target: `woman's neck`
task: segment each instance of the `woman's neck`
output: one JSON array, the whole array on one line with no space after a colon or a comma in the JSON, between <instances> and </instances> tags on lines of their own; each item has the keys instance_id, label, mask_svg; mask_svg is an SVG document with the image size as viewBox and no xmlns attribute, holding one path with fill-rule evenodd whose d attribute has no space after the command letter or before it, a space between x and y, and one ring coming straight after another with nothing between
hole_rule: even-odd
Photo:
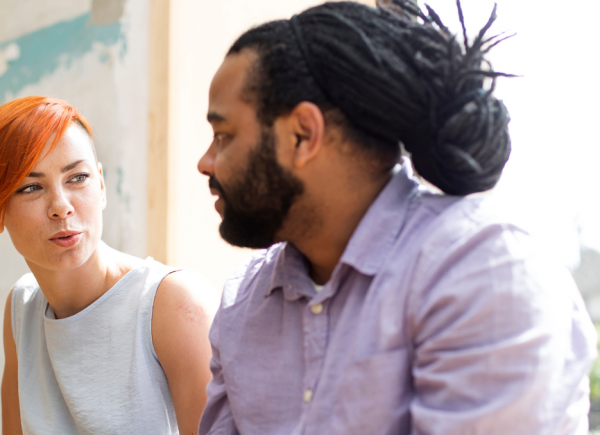
<instances>
[{"instance_id":1,"label":"woman's neck","mask_svg":"<svg viewBox=\"0 0 600 435\"><path fill-rule=\"evenodd\" d=\"M35 277L43 293L53 310L57 319L61 319L75 315L93 303L111 288L134 266L132 261L126 256L110 248L102 242L85 263L74 269L62 271L49 270L32 263L28 262L29 266Z\"/></svg>"}]
</instances>

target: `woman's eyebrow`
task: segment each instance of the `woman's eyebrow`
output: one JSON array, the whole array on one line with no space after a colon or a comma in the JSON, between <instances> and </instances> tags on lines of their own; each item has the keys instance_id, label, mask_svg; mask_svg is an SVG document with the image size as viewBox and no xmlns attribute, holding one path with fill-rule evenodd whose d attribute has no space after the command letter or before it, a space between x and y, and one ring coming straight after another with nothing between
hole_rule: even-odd
<instances>
[{"instance_id":1,"label":"woman's eyebrow","mask_svg":"<svg viewBox=\"0 0 600 435\"><path fill-rule=\"evenodd\" d=\"M61 173L64 173L69 171L77 167L80 163L85 161L87 159L81 159L70 164L61 169ZM40 178L45 177L45 174L40 172L31 172L28 176L28 177L35 178Z\"/></svg>"},{"instance_id":2,"label":"woman's eyebrow","mask_svg":"<svg viewBox=\"0 0 600 435\"><path fill-rule=\"evenodd\" d=\"M73 169L78 166L81 162L85 161L85 159L81 159L68 165L64 167L61 171L63 173L67 172Z\"/></svg>"}]
</instances>

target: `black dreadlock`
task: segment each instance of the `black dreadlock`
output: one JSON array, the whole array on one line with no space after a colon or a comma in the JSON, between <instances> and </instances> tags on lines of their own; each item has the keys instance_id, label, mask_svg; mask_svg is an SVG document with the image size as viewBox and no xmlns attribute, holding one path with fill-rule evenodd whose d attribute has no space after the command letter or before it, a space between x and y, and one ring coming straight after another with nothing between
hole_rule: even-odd
<instances>
[{"instance_id":1,"label":"black dreadlock","mask_svg":"<svg viewBox=\"0 0 600 435\"><path fill-rule=\"evenodd\" d=\"M509 115L503 103L492 96L496 77L511 75L495 72L483 56L501 40L502 34L486 38L486 33L496 18L496 7L487 23L471 44L468 40L460 0L457 4L464 37L462 46L431 7L426 6L427 15L408 0L383 0L374 8L351 2L327 3L307 10L289 20L273 21L249 30L234 43L228 54L237 53L247 48L256 50L259 57L248 84L247 94L256 103L259 120L269 127L280 116L287 114L301 101L309 101L319 106L329 122L337 123L351 140L391 165L398 160L401 142L410 154L414 167L421 176L448 194L464 195L489 189L495 185L510 154ZM493 79L489 91L483 88L485 78Z\"/></svg>"}]
</instances>

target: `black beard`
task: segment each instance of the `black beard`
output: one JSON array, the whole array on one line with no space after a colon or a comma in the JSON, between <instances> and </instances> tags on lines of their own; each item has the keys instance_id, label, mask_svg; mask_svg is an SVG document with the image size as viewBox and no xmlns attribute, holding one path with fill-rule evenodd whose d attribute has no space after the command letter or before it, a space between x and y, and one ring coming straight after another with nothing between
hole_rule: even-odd
<instances>
[{"instance_id":1,"label":"black beard","mask_svg":"<svg viewBox=\"0 0 600 435\"><path fill-rule=\"evenodd\" d=\"M232 245L242 247L258 249L268 247L276 242L276 233L280 230L289 211L296 198L303 193L304 187L301 180L279 165L276 158L275 139L273 132L266 129L262 131L260 142L254 146L249 155L249 161L247 169L243 175L225 188L212 176L209 180L209 187L218 190L225 205L222 220L219 231L223 239Z\"/></svg>"}]
</instances>

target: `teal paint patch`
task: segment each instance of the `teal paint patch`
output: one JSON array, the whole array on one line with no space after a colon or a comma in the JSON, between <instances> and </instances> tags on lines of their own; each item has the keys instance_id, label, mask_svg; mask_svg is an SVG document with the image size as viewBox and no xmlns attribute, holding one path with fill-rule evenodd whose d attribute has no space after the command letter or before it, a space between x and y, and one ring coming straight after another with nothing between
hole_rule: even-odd
<instances>
[{"instance_id":1,"label":"teal paint patch","mask_svg":"<svg viewBox=\"0 0 600 435\"><path fill-rule=\"evenodd\" d=\"M122 41L121 50L126 50L125 38L120 22L99 26L92 24L91 14L87 13L72 20L64 21L28 34L10 41L6 41L0 45L0 50L12 43L16 43L20 49L20 56L17 60L9 62L7 71L0 78L0 103L6 101L10 94L14 95L27 85L37 83L45 76L52 74L57 68L63 65L68 67L73 61L81 58L87 53L91 51L94 43L101 43L106 46L110 46ZM106 63L106 58L99 60ZM121 56L125 53L121 51Z\"/></svg>"}]
</instances>

